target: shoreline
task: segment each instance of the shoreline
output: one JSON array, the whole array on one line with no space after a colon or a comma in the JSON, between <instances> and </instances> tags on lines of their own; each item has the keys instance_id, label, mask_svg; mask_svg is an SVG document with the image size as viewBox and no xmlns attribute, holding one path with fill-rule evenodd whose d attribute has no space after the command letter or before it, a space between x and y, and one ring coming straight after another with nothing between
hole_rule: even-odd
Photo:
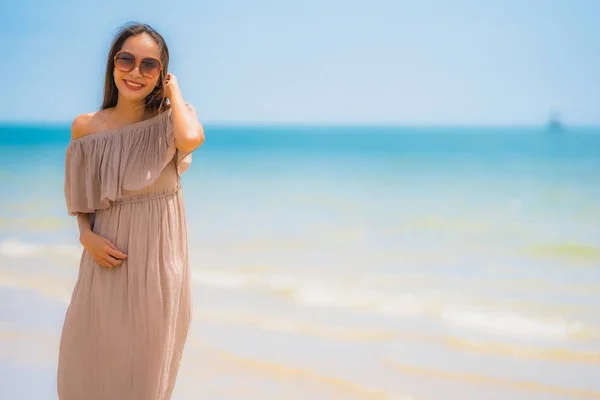
<instances>
[{"instance_id":1,"label":"shoreline","mask_svg":"<svg viewBox=\"0 0 600 400\"><path fill-rule=\"evenodd\" d=\"M313 336L304 332L293 332L266 325L248 325L248 321L222 319L204 315L201 308L202 288L195 287L196 309L173 400L190 400L211 394L211 399L249 399L284 398L291 393L302 394L307 398L328 400L332 398L351 399L413 400L432 398L464 398L468 394L489 399L526 399L555 400L563 397L600 399L600 391L528 379L524 377L503 378L469 372L468 353L459 346L451 351L438 348L442 344L409 336L399 336L396 346L387 341L379 342ZM0 288L0 339L0 372L7 371L8 380L7 393L18 394L22 398L55 399L55 371L60 330L68 299L58 288L40 293L40 286L22 278L12 280L12 286L6 286L6 278ZM360 367L361 359L366 360L374 356L380 360L373 366L386 369L369 371ZM40 385L40 392L33 393L33 387L22 381L21 376L29 376ZM460 393L460 397L444 396L450 390ZM401 357L386 357L386 348ZM588 368L599 370L597 362L592 362ZM482 359L477 362L489 366L490 360ZM480 357L475 350L471 357ZM397 394L401 386L404 394Z\"/></svg>"}]
</instances>

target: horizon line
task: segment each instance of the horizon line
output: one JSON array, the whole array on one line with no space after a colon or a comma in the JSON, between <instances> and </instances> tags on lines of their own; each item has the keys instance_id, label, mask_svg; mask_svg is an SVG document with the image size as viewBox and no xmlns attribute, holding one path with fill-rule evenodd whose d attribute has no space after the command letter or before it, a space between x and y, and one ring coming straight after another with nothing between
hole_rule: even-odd
<instances>
[{"instance_id":1,"label":"horizon line","mask_svg":"<svg viewBox=\"0 0 600 400\"><path fill-rule=\"evenodd\" d=\"M463 127L468 128L472 127L507 128L534 128L547 127L549 123L545 122L536 123L530 122L513 123L505 122L476 122L472 121L454 122L423 122L381 121L224 121L215 120L211 121L200 121L204 126L231 127L297 127L301 126L310 127L415 127ZM27 126L67 126L73 122L69 120L20 120L0 119L0 126L12 126L16 125ZM571 124L563 123L562 127L565 129L572 128L600 128L600 121L590 123L573 123Z\"/></svg>"}]
</instances>

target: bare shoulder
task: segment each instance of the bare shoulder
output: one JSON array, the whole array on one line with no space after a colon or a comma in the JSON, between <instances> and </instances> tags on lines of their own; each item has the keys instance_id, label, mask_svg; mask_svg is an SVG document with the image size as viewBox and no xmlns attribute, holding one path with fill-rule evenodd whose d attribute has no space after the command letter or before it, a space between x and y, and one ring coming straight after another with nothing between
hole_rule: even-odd
<instances>
[{"instance_id":1,"label":"bare shoulder","mask_svg":"<svg viewBox=\"0 0 600 400\"><path fill-rule=\"evenodd\" d=\"M92 134L98 130L101 126L101 123L104 119L104 110L81 114L76 117L73 121L71 127L71 138L76 139Z\"/></svg>"}]
</instances>

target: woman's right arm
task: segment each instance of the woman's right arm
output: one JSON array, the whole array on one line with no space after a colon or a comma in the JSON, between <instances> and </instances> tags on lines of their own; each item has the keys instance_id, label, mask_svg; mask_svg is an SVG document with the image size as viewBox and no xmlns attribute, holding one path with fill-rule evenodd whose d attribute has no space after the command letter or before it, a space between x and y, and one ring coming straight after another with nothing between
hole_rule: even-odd
<instances>
[{"instance_id":1,"label":"woman's right arm","mask_svg":"<svg viewBox=\"0 0 600 400\"><path fill-rule=\"evenodd\" d=\"M114 244L107 239L93 232L92 227L92 222L93 214L87 213L77 213L77 218L80 234L80 242L97 263L104 267L111 268L122 264L122 260L126 259L127 255L118 250Z\"/></svg>"},{"instance_id":2,"label":"woman's right arm","mask_svg":"<svg viewBox=\"0 0 600 400\"><path fill-rule=\"evenodd\" d=\"M92 218L93 214L89 213L77 213L77 221L80 234L80 240L88 231L92 231Z\"/></svg>"},{"instance_id":3,"label":"woman's right arm","mask_svg":"<svg viewBox=\"0 0 600 400\"><path fill-rule=\"evenodd\" d=\"M80 242L83 246L98 264L104 267L111 268L122 264L127 255L117 249L115 245L107 239L93 232L93 226L95 217L95 213L87 213L77 212L77 220L80 236ZM76 139L89 134L89 124L93 114L82 114L73 120L71 132L71 138Z\"/></svg>"}]
</instances>

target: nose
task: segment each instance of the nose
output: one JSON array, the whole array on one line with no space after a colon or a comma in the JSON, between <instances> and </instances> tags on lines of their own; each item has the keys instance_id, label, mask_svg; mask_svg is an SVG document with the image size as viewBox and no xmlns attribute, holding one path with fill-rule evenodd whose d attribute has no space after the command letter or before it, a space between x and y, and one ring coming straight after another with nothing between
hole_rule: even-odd
<instances>
[{"instance_id":1,"label":"nose","mask_svg":"<svg viewBox=\"0 0 600 400\"><path fill-rule=\"evenodd\" d=\"M136 65L133 70L132 70L128 73L134 78L140 78L142 76L139 69L140 65Z\"/></svg>"}]
</instances>

